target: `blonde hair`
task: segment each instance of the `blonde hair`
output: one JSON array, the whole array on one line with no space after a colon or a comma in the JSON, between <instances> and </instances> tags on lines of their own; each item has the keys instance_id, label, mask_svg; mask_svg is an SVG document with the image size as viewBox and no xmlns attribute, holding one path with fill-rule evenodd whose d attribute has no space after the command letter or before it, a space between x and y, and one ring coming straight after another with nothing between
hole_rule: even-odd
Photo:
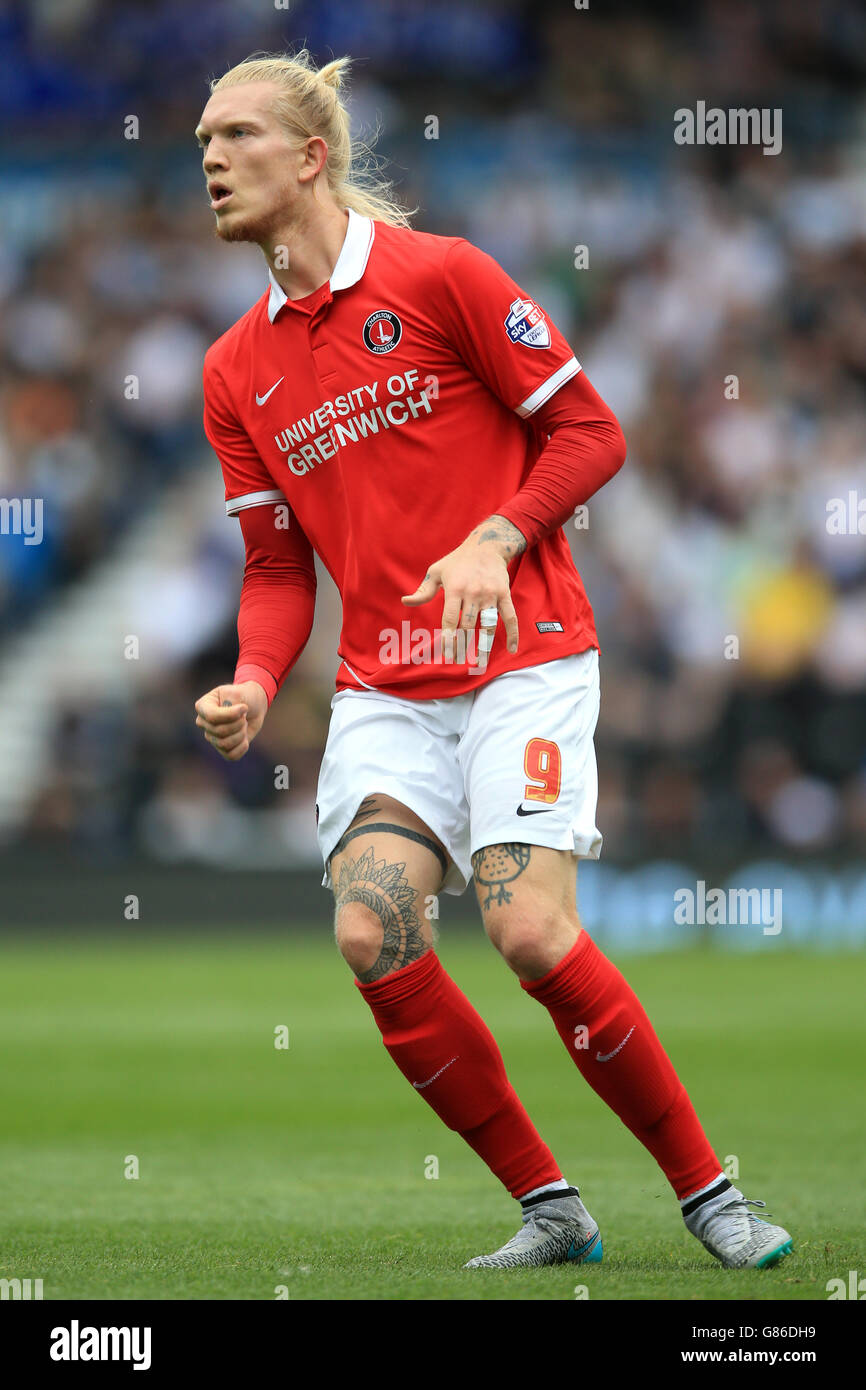
<instances>
[{"instance_id":1,"label":"blonde hair","mask_svg":"<svg viewBox=\"0 0 866 1390\"><path fill-rule=\"evenodd\" d=\"M294 54L256 54L210 82L211 94L228 87L257 82L272 82L278 88L272 108L288 136L300 142L319 136L327 142L328 152L323 170L329 190L338 206L394 226L409 227L411 213L397 203L392 193L392 183L381 177L370 145L352 139L348 111L339 94L351 64L350 57L337 58L318 70L308 50L302 49Z\"/></svg>"}]
</instances>

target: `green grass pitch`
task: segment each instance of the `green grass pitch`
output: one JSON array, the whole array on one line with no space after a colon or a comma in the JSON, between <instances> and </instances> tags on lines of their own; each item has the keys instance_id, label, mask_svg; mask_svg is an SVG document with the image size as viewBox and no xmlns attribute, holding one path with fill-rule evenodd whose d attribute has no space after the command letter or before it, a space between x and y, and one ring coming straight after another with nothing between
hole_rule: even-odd
<instances>
[{"instance_id":1,"label":"green grass pitch","mask_svg":"<svg viewBox=\"0 0 866 1390\"><path fill-rule=\"evenodd\" d=\"M684 1081L721 1160L736 1154L745 1195L762 1197L795 1238L795 1253L773 1271L740 1273L721 1270L684 1229L673 1194L652 1160L583 1082L542 1008L526 997L478 930L444 933L439 954L496 1033L517 1091L601 1227L606 1257L600 1266L500 1272L461 1270L466 1258L498 1247L519 1225L519 1210L483 1165L408 1087L384 1051L374 1023L327 934L226 937L6 940L0 946L0 1115L0 1278L42 1278L45 1299L274 1299L282 1287L290 1299L569 1300L582 1285L591 1300L826 1299L826 1280L866 1268L861 1116L866 1042L863 957L768 952L749 958L704 950L616 959L641 998ZM287 1050L273 1045L280 1025L290 1029ZM138 1179L124 1177L132 1155L138 1160Z\"/></svg>"}]
</instances>

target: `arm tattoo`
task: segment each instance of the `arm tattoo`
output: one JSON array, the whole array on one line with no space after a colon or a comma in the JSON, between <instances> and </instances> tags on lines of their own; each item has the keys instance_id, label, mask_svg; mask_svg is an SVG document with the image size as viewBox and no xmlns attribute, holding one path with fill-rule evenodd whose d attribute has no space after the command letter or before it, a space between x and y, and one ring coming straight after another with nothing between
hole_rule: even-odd
<instances>
[{"instance_id":1,"label":"arm tattoo","mask_svg":"<svg viewBox=\"0 0 866 1390\"><path fill-rule=\"evenodd\" d=\"M525 550L527 544L526 539L516 526L504 517L497 515L493 515L479 527L478 544L486 542L496 542L501 546L504 558L508 561Z\"/></svg>"},{"instance_id":2,"label":"arm tattoo","mask_svg":"<svg viewBox=\"0 0 866 1390\"><path fill-rule=\"evenodd\" d=\"M370 795L363 799L353 819L353 823L369 818L372 815L380 814L382 809L377 800L375 795Z\"/></svg>"},{"instance_id":3,"label":"arm tattoo","mask_svg":"<svg viewBox=\"0 0 866 1390\"><path fill-rule=\"evenodd\" d=\"M339 881L335 893L337 910L346 903L361 902L379 917L383 930L383 944L378 958L371 968L356 975L361 983L370 983L419 959L429 947L414 907L416 892L409 884L404 874L405 863L388 863L384 858L377 861L371 846L356 860L347 859L340 867Z\"/></svg>"},{"instance_id":4,"label":"arm tattoo","mask_svg":"<svg viewBox=\"0 0 866 1390\"><path fill-rule=\"evenodd\" d=\"M486 908L495 904L505 904L510 902L513 895L505 886L518 878L529 865L531 854L531 844L507 843L489 846L475 852L472 857L472 862L476 884L487 888L487 897L481 907Z\"/></svg>"}]
</instances>

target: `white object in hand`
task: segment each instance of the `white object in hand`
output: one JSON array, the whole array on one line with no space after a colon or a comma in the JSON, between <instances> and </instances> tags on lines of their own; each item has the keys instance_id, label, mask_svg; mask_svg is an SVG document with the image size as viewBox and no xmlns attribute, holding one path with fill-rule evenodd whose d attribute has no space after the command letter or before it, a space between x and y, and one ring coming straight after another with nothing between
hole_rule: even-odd
<instances>
[{"instance_id":1,"label":"white object in hand","mask_svg":"<svg viewBox=\"0 0 866 1390\"><path fill-rule=\"evenodd\" d=\"M480 617L481 630L479 635L478 652L479 657L478 664L483 669L487 664L487 659L492 647L499 615L497 607L489 607L481 610Z\"/></svg>"}]
</instances>

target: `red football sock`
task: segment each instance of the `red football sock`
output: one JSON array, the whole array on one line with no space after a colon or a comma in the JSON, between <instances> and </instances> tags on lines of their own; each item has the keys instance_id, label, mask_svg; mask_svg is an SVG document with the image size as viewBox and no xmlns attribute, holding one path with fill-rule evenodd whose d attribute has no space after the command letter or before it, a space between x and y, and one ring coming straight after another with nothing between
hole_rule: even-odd
<instances>
[{"instance_id":1,"label":"red football sock","mask_svg":"<svg viewBox=\"0 0 866 1390\"><path fill-rule=\"evenodd\" d=\"M355 983L369 1004L381 1032L384 1045L402 1073L451 1130L458 1132L516 1198L563 1177L548 1147L542 1141L509 1082L497 1044L482 1019L443 968L432 948L416 961L384 979L368 984Z\"/></svg>"},{"instance_id":2,"label":"red football sock","mask_svg":"<svg viewBox=\"0 0 866 1390\"><path fill-rule=\"evenodd\" d=\"M571 950L561 962L538 981L522 982L522 988L547 1007L559 1033L586 1081L658 1161L680 1200L717 1179L722 1168L706 1137L685 1090L638 999L617 968L601 952L584 929Z\"/></svg>"}]
</instances>

